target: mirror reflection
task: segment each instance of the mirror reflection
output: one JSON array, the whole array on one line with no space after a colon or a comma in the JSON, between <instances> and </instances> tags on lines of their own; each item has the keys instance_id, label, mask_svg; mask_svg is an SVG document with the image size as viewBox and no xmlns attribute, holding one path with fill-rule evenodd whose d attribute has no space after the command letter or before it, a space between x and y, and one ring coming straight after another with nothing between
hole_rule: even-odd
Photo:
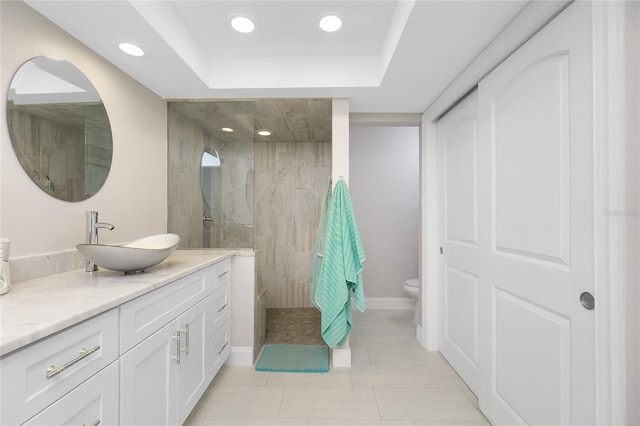
<instances>
[{"instance_id":1,"label":"mirror reflection","mask_svg":"<svg viewBox=\"0 0 640 426\"><path fill-rule=\"evenodd\" d=\"M215 197L215 193L219 184L219 169L221 165L221 161L218 152L210 145L205 148L202 155L201 166L201 185L204 203L206 208L210 209L214 207L212 201Z\"/></svg>"},{"instance_id":2,"label":"mirror reflection","mask_svg":"<svg viewBox=\"0 0 640 426\"><path fill-rule=\"evenodd\" d=\"M80 70L65 60L53 57L37 57L25 63L15 74L10 85L7 103L7 116L9 132L15 153L23 168L36 185L51 196L64 201L82 201L96 194L105 182L111 166L113 149L111 128L105 108L94 86Z\"/></svg>"}]
</instances>

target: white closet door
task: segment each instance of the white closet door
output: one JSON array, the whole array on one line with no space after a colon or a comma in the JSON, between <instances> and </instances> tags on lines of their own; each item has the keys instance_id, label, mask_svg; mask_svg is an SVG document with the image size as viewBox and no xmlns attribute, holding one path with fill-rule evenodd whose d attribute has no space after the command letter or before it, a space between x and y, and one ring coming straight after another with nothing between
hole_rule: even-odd
<instances>
[{"instance_id":1,"label":"white closet door","mask_svg":"<svg viewBox=\"0 0 640 426\"><path fill-rule=\"evenodd\" d=\"M442 250L439 275L441 279L439 285L440 338L439 347L442 354L467 384L473 392L478 393L478 300L479 294L478 281L478 140L477 93L473 92L438 121L438 169L440 186L439 195L439 219L440 227L439 234Z\"/></svg>"},{"instance_id":2,"label":"white closet door","mask_svg":"<svg viewBox=\"0 0 640 426\"><path fill-rule=\"evenodd\" d=\"M499 425L527 424L548 425L591 424L595 422L595 311L582 307L581 296L584 292L594 295L594 181L592 121L592 57L591 2L576 2L571 5L489 75L479 84L480 162L480 260L479 269L481 300L480 323L480 407L493 423ZM582 299L589 306L589 295Z\"/></svg>"}]
</instances>

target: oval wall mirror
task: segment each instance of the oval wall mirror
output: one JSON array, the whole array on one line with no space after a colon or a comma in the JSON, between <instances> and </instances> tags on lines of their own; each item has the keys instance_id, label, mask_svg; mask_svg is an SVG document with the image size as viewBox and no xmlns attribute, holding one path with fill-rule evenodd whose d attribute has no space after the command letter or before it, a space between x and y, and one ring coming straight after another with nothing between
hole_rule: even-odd
<instances>
[{"instance_id":1,"label":"oval wall mirror","mask_svg":"<svg viewBox=\"0 0 640 426\"><path fill-rule=\"evenodd\" d=\"M36 185L48 194L60 200L75 202L84 200L96 194L106 181L111 166L113 149L111 128L107 114L99 94L87 77L76 67L63 59L52 57L36 57L23 64L15 74L10 85L7 102L7 116L9 133L15 153L24 170Z\"/></svg>"}]
</instances>

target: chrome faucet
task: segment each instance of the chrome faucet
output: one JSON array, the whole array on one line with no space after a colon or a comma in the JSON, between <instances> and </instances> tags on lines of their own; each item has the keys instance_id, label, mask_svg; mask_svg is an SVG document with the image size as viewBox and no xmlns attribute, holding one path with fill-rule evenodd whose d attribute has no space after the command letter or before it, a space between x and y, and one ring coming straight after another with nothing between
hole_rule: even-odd
<instances>
[{"instance_id":1,"label":"chrome faucet","mask_svg":"<svg viewBox=\"0 0 640 426\"><path fill-rule=\"evenodd\" d=\"M98 211L90 210L92 211L86 211L86 244L98 244L98 229L105 228L109 230L113 230L115 226L109 223L102 223L98 222ZM86 272L91 272L99 270L96 264L87 259L86 262Z\"/></svg>"}]
</instances>

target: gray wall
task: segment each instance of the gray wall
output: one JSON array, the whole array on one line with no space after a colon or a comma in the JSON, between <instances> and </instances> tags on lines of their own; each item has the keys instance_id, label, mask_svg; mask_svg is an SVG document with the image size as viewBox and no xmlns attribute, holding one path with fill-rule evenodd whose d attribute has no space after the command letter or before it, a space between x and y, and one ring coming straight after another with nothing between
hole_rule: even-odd
<instances>
[{"instance_id":1,"label":"gray wall","mask_svg":"<svg viewBox=\"0 0 640 426\"><path fill-rule=\"evenodd\" d=\"M393 127L352 124L350 128L350 193L366 256L363 273L363 282L366 297L387 298L406 297L401 284L407 279L418 278L419 207L419 127Z\"/></svg>"}]
</instances>

